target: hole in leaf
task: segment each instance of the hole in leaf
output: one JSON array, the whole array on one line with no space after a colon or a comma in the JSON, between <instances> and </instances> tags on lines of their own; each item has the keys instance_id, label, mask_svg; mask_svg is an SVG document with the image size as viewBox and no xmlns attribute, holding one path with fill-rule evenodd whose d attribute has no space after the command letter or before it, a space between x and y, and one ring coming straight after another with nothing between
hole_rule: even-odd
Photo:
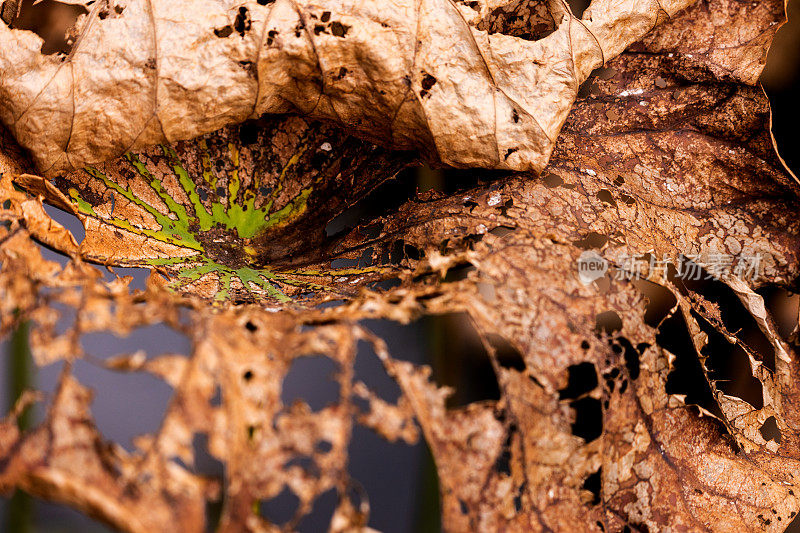
<instances>
[{"instance_id":1,"label":"hole in leaf","mask_svg":"<svg viewBox=\"0 0 800 533\"><path fill-rule=\"evenodd\" d=\"M94 399L92 412L101 433L107 438L114 441L130 452L134 450L133 440L140 435L157 431L173 391L169 385L160 379L150 374L137 372L133 373L123 373L112 371L80 359L74 362L73 374L81 383L92 384ZM36 380L41 380L38 388L45 390L41 369Z\"/></svg>"},{"instance_id":2,"label":"hole in leaf","mask_svg":"<svg viewBox=\"0 0 800 533\"><path fill-rule=\"evenodd\" d=\"M389 262L396 265L401 263L404 258L404 241L399 239L394 242L389 253Z\"/></svg>"},{"instance_id":3,"label":"hole in leaf","mask_svg":"<svg viewBox=\"0 0 800 533\"><path fill-rule=\"evenodd\" d=\"M781 433L778 427L777 422L774 416L769 416L764 422L760 428L760 432L763 438L768 441L771 440L779 444L781 443Z\"/></svg>"},{"instance_id":4,"label":"hole in leaf","mask_svg":"<svg viewBox=\"0 0 800 533\"><path fill-rule=\"evenodd\" d=\"M9 26L13 28L32 31L44 40L40 53L47 55L59 53L65 55L69 54L74 43L76 35L75 26L80 16L89 12L84 6L64 3L52 0L46 0L36 3L32 0L25 0L21 3L18 16L12 18ZM12 13L6 14L6 10L12 10L14 2L4 2L3 7L3 19L14 17Z\"/></svg>"},{"instance_id":5,"label":"hole in leaf","mask_svg":"<svg viewBox=\"0 0 800 533\"><path fill-rule=\"evenodd\" d=\"M521 354L508 340L501 336L496 334L489 334L486 341L495 349L495 356L499 365L504 368L522 371L526 370L526 365Z\"/></svg>"},{"instance_id":6,"label":"hole in leaf","mask_svg":"<svg viewBox=\"0 0 800 533\"><path fill-rule=\"evenodd\" d=\"M608 371L603 374L604 379L609 392L613 393L616 385L616 380L619 376L620 372L619 368L613 367ZM624 392L621 386L620 393Z\"/></svg>"},{"instance_id":7,"label":"hole in leaf","mask_svg":"<svg viewBox=\"0 0 800 533\"><path fill-rule=\"evenodd\" d=\"M772 285L767 285L756 290L765 300L765 306L774 320L779 334L784 339L788 338L792 331L797 326L798 310L800 303L800 294L793 294L785 289Z\"/></svg>"},{"instance_id":8,"label":"hole in leaf","mask_svg":"<svg viewBox=\"0 0 800 533\"><path fill-rule=\"evenodd\" d=\"M712 279L704 279L698 280L678 278L677 283L681 287L700 294L713 304L718 306L722 322L726 329L746 345L763 364L766 368L773 372L775 371L775 352L772 345L764 334L751 314L747 310L731 288L720 281ZM706 271L702 269L703 277L706 277ZM720 359L717 364L725 364ZM701 321L701 327L705 321ZM720 348L724 345L720 344Z\"/></svg>"},{"instance_id":9,"label":"hole in leaf","mask_svg":"<svg viewBox=\"0 0 800 533\"><path fill-rule=\"evenodd\" d=\"M297 531L301 533L311 533L321 531L327 531L336 508L338 500L337 494L335 489L330 489L317 497L314 501L311 511L300 520L297 527Z\"/></svg>"},{"instance_id":10,"label":"hole in leaf","mask_svg":"<svg viewBox=\"0 0 800 533\"><path fill-rule=\"evenodd\" d=\"M191 348L191 342L189 338L176 330L169 327L162 323L157 323L152 325L132 329L126 336L119 336L113 333L103 332L86 333L81 336L80 342L85 352L99 358L105 359L116 356L122 353L133 353L139 350L144 351L148 358L155 357L164 353L166 347L179 353L188 353Z\"/></svg>"},{"instance_id":11,"label":"hole in leaf","mask_svg":"<svg viewBox=\"0 0 800 533\"><path fill-rule=\"evenodd\" d=\"M221 498L216 500L206 500L205 505L206 531L218 531L222 515L223 502Z\"/></svg>"},{"instance_id":12,"label":"hole in leaf","mask_svg":"<svg viewBox=\"0 0 800 533\"><path fill-rule=\"evenodd\" d=\"M465 263L454 267L449 269L448 270L443 281L445 283L450 283L467 279L469 274L477 270L475 266L469 263Z\"/></svg>"},{"instance_id":13,"label":"hole in leaf","mask_svg":"<svg viewBox=\"0 0 800 533\"><path fill-rule=\"evenodd\" d=\"M299 506L300 500L286 485L280 493L271 499L263 500L259 503L259 511L260 515L268 519L275 524L282 525L287 523L294 518Z\"/></svg>"},{"instance_id":14,"label":"hole in leaf","mask_svg":"<svg viewBox=\"0 0 800 533\"><path fill-rule=\"evenodd\" d=\"M573 241L574 245L586 250L591 249L601 249L608 241L608 237L596 232L589 232L586 236L579 240Z\"/></svg>"},{"instance_id":15,"label":"hole in leaf","mask_svg":"<svg viewBox=\"0 0 800 533\"><path fill-rule=\"evenodd\" d=\"M520 486L515 495L513 499L514 506L517 513L521 512L523 506L522 503L522 497L525 493L527 487L527 483L525 480Z\"/></svg>"},{"instance_id":16,"label":"hole in leaf","mask_svg":"<svg viewBox=\"0 0 800 533\"><path fill-rule=\"evenodd\" d=\"M338 366L333 360L323 356L309 356L298 358L294 360L288 373L284 379L281 397L283 404L287 406L298 400L305 401L314 412L319 411L329 404L337 402L339 398L339 384L332 379L338 370Z\"/></svg>"},{"instance_id":17,"label":"hole in leaf","mask_svg":"<svg viewBox=\"0 0 800 533\"><path fill-rule=\"evenodd\" d=\"M371 288L376 289L382 290L386 291L400 286L402 283L400 279L396 277L397 278L392 278L375 282L371 286Z\"/></svg>"},{"instance_id":18,"label":"hole in leaf","mask_svg":"<svg viewBox=\"0 0 800 533\"><path fill-rule=\"evenodd\" d=\"M498 473L510 476L511 474L511 466L512 453L511 455L513 437L517 431L516 425L512 424L509 428L505 440L503 444L501 453L497 457L494 464L494 470Z\"/></svg>"},{"instance_id":19,"label":"hole in leaf","mask_svg":"<svg viewBox=\"0 0 800 533\"><path fill-rule=\"evenodd\" d=\"M644 319L645 323L656 329L663 319L664 320L672 308L676 305L677 301L676 297L667 289L661 285L644 279L633 280L634 286L647 298L648 302L646 308Z\"/></svg>"},{"instance_id":20,"label":"hole in leaf","mask_svg":"<svg viewBox=\"0 0 800 533\"><path fill-rule=\"evenodd\" d=\"M224 473L224 464L218 459L210 454L208 436L203 433L196 433L192 439L192 445L194 457L194 471L199 474L221 478Z\"/></svg>"},{"instance_id":21,"label":"hole in leaf","mask_svg":"<svg viewBox=\"0 0 800 533\"><path fill-rule=\"evenodd\" d=\"M564 180L560 176L556 174L551 172L546 172L542 177L544 185L549 188L554 188L564 184Z\"/></svg>"},{"instance_id":22,"label":"hole in leaf","mask_svg":"<svg viewBox=\"0 0 800 533\"><path fill-rule=\"evenodd\" d=\"M406 243L403 248L403 252L406 258L410 259L415 261L420 259L421 253L419 249L412 245Z\"/></svg>"},{"instance_id":23,"label":"hole in leaf","mask_svg":"<svg viewBox=\"0 0 800 533\"><path fill-rule=\"evenodd\" d=\"M615 200L611 192L607 189L601 189L596 195L597 198L603 202L607 203L615 207L617 205Z\"/></svg>"},{"instance_id":24,"label":"hole in leaf","mask_svg":"<svg viewBox=\"0 0 800 533\"><path fill-rule=\"evenodd\" d=\"M567 386L559 391L559 399L576 399L590 392L596 388L598 384L597 372L594 364L589 362L585 362L567 367L568 375L568 381Z\"/></svg>"},{"instance_id":25,"label":"hole in leaf","mask_svg":"<svg viewBox=\"0 0 800 533\"><path fill-rule=\"evenodd\" d=\"M458 500L459 503L461 514L466 515L470 514L469 513L469 509L466 503L461 499Z\"/></svg>"},{"instance_id":26,"label":"hole in leaf","mask_svg":"<svg viewBox=\"0 0 800 533\"><path fill-rule=\"evenodd\" d=\"M240 7L239 9L233 25L234 29L244 38L245 33L250 30L251 26L251 21L249 11L246 7Z\"/></svg>"},{"instance_id":27,"label":"hole in leaf","mask_svg":"<svg viewBox=\"0 0 800 533\"><path fill-rule=\"evenodd\" d=\"M340 269L357 268L359 259L350 258L336 258L331 263L331 269Z\"/></svg>"},{"instance_id":28,"label":"hole in leaf","mask_svg":"<svg viewBox=\"0 0 800 533\"><path fill-rule=\"evenodd\" d=\"M669 394L681 394L686 396L686 403L697 405L721 418L722 414L703 372L701 364L696 354L686 325L682 315L675 314L663 321L656 336L657 343L663 348L675 355L674 369L668 376L665 391Z\"/></svg>"},{"instance_id":29,"label":"hole in leaf","mask_svg":"<svg viewBox=\"0 0 800 533\"><path fill-rule=\"evenodd\" d=\"M621 317L614 311L609 310L598 314L596 317L596 322L595 331L598 335L604 333L610 336L616 332L621 330L623 325Z\"/></svg>"},{"instance_id":30,"label":"hole in leaf","mask_svg":"<svg viewBox=\"0 0 800 533\"><path fill-rule=\"evenodd\" d=\"M429 363L433 357L432 351L434 347L427 338L428 322L424 315L421 319L406 325L388 320L362 320L361 325L385 340L390 353L397 357L416 364ZM357 346L357 352L354 366L355 376L355 381L363 381L372 392L385 401L392 403L396 403L401 395L401 390L396 381L388 376L383 365L375 353L372 345L365 341L360 341Z\"/></svg>"},{"instance_id":31,"label":"hole in leaf","mask_svg":"<svg viewBox=\"0 0 800 533\"><path fill-rule=\"evenodd\" d=\"M703 353L707 356L706 363L711 379L716 380L716 387L728 395L741 398L757 409L763 408L763 386L757 378L753 377L749 359L745 351L739 345L729 343L727 338L698 316L698 321L702 330L708 335L708 343L703 349Z\"/></svg>"},{"instance_id":32,"label":"hole in leaf","mask_svg":"<svg viewBox=\"0 0 800 533\"><path fill-rule=\"evenodd\" d=\"M296 455L284 463L282 468L285 470L291 467L299 467L308 474L313 475L318 475L320 471L316 461L311 457L307 455Z\"/></svg>"},{"instance_id":33,"label":"hole in leaf","mask_svg":"<svg viewBox=\"0 0 800 533\"><path fill-rule=\"evenodd\" d=\"M345 37L350 28L350 26L340 23L342 22L335 21L330 24L331 33L335 36L340 37Z\"/></svg>"},{"instance_id":34,"label":"hole in leaf","mask_svg":"<svg viewBox=\"0 0 800 533\"><path fill-rule=\"evenodd\" d=\"M584 439L587 443L592 441L601 436L603 429L603 412L600 400L588 397L584 397L570 402L570 407L575 411L575 419L572 425L572 432L574 435Z\"/></svg>"},{"instance_id":35,"label":"hole in leaf","mask_svg":"<svg viewBox=\"0 0 800 533\"><path fill-rule=\"evenodd\" d=\"M432 87L436 84L437 80L434 76L424 71L423 70L422 75L421 85L422 89L420 92L420 98L424 98L429 92Z\"/></svg>"},{"instance_id":36,"label":"hole in leaf","mask_svg":"<svg viewBox=\"0 0 800 533\"><path fill-rule=\"evenodd\" d=\"M221 28L214 29L214 33L217 37L221 38L225 38L229 36L233 33L233 28L229 25L227 25Z\"/></svg>"},{"instance_id":37,"label":"hole in leaf","mask_svg":"<svg viewBox=\"0 0 800 533\"><path fill-rule=\"evenodd\" d=\"M220 387L216 385L213 396L209 400L209 404L214 407L219 407L222 403L222 392Z\"/></svg>"},{"instance_id":38,"label":"hole in leaf","mask_svg":"<svg viewBox=\"0 0 800 533\"><path fill-rule=\"evenodd\" d=\"M625 362L625 363L629 376L634 380L639 377L640 369L640 364L639 351L631 345L631 343L625 337L619 337L615 339L614 346L615 350L621 348Z\"/></svg>"},{"instance_id":39,"label":"hole in leaf","mask_svg":"<svg viewBox=\"0 0 800 533\"><path fill-rule=\"evenodd\" d=\"M427 315L420 320L430 336L432 359L433 378L439 385L452 387L455 391L446 403L449 408L460 407L477 401L496 400L500 399L500 392L493 366L488 354L472 321L466 313L450 313L439 315ZM510 355L503 350L503 357L511 357L511 362L515 359L513 347Z\"/></svg>"},{"instance_id":40,"label":"hole in leaf","mask_svg":"<svg viewBox=\"0 0 800 533\"><path fill-rule=\"evenodd\" d=\"M372 247L367 247L362 253L358 261L359 267L367 267L372 266L373 262L374 248Z\"/></svg>"},{"instance_id":41,"label":"hole in leaf","mask_svg":"<svg viewBox=\"0 0 800 533\"><path fill-rule=\"evenodd\" d=\"M354 479L363 484L364 491L369 497L370 509L369 526L380 531L419 531L415 526L413 513L407 512L397 513L398 509L415 509L420 504L431 504L438 501L438 483L433 462L427 455L427 447L422 439L415 445L411 446L401 443L391 444L371 430L358 425L353 428L353 434L349 444L348 472ZM304 520L300 525L299 531L311 533L329 531L330 513L327 513L328 520L319 522L315 528ZM426 465L426 470L420 471L421 463Z\"/></svg>"},{"instance_id":42,"label":"hole in leaf","mask_svg":"<svg viewBox=\"0 0 800 533\"><path fill-rule=\"evenodd\" d=\"M596 505L600 503L601 495L602 467L595 472L589 475L585 480L582 486L583 489L589 491L592 495L591 505Z\"/></svg>"},{"instance_id":43,"label":"hole in leaf","mask_svg":"<svg viewBox=\"0 0 800 533\"><path fill-rule=\"evenodd\" d=\"M315 450L319 453L325 454L330 452L333 448L332 442L325 440L319 440L315 445Z\"/></svg>"}]
</instances>

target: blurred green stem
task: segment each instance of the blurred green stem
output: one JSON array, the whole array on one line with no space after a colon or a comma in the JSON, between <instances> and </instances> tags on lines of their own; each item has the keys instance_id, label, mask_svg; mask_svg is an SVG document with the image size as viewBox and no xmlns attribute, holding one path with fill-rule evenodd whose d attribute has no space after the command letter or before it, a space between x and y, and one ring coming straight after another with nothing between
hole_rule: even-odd
<instances>
[{"instance_id":1,"label":"blurred green stem","mask_svg":"<svg viewBox=\"0 0 800 533\"><path fill-rule=\"evenodd\" d=\"M7 410L11 410L25 389L32 388L33 370L31 364L31 357L29 343L29 322L21 322L13 333L8 345L7 362L8 360L7 385L8 396L7 401ZM28 533L32 532L33 501L29 495L17 489L8 503L8 510L3 530L12 533ZM21 431L27 430L31 426L32 416L32 409L28 408L19 417L17 422Z\"/></svg>"},{"instance_id":2,"label":"blurred green stem","mask_svg":"<svg viewBox=\"0 0 800 533\"><path fill-rule=\"evenodd\" d=\"M441 522L442 521L439 488L439 481L435 464L427 444L424 448L424 457L422 461L422 473L419 490L417 494L417 512L415 530L418 533L439 533L442 531Z\"/></svg>"},{"instance_id":3,"label":"blurred green stem","mask_svg":"<svg viewBox=\"0 0 800 533\"><path fill-rule=\"evenodd\" d=\"M440 484L435 462L427 443L423 441L423 457L421 463L421 474L418 488L415 533L441 533L442 526ZM447 375L446 366L447 362L445 340L443 336L444 320L440 317L436 317L425 323L426 329L428 362L433 369L434 375L443 376Z\"/></svg>"}]
</instances>

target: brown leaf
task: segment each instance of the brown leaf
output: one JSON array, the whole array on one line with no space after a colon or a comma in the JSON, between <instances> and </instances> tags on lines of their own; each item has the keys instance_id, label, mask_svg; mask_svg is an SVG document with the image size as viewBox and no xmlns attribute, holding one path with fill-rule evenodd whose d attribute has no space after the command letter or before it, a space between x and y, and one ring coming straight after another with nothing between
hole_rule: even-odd
<instances>
[{"instance_id":1,"label":"brown leaf","mask_svg":"<svg viewBox=\"0 0 800 533\"><path fill-rule=\"evenodd\" d=\"M78 11L67 53L44 54L43 40L31 31L0 25L0 80L0 118L34 157L41 172L52 173L115 159L130 149L191 138L264 114L292 111L335 121L362 136L400 149L421 148L431 159L455 166L540 170L546 163L558 133L582 83L595 68L612 59L656 25L691 4L692 0L596 0L579 21L564 2L520 2L476 3L476 8L441 0L404 1L384 10L367 1L346 5L332 0L316 4L283 0L265 5L252 0L232 7L197 1L147 2L140 0L123 4L105 1ZM507 13L521 10L532 17L522 37Z\"/></svg>"},{"instance_id":2,"label":"brown leaf","mask_svg":"<svg viewBox=\"0 0 800 533\"><path fill-rule=\"evenodd\" d=\"M86 357L79 339L93 330L124 333L143 324L162 323L191 337L192 352L150 358L128 353L108 362L109 369L156 374L176 390L158 432L137 439L138 451L129 455L102 446L88 414L88 392L66 372L46 422L32 433L20 434L9 417L0 444L2 488L18 486L77 507L125 530L135 531L146 518L152 529L171 520L199 532L204 503L223 495L222 531L272 531L279 528L252 509L287 490L301 502L285 529L293 529L323 492L336 491L340 502L330 521L332 531L364 530L370 506L345 469L353 424L361 422L391 440L413 441L420 432L430 447L439 474L444 525L450 531L600 531L639 530L780 531L797 516L800 421L796 338L783 337L758 291L766 286L794 288L800 275L797 222L800 186L774 151L769 125L769 105L762 91L746 84L755 80L783 5L779 0L754 5L714 0L678 14L590 78L565 123L547 168L539 173L495 173L466 190L427 192L332 238L320 235L326 224L413 159L347 137L334 127L283 116L250 124L259 143L242 143L243 125L208 134L203 139L141 150L138 154L48 180L16 177L28 191L76 209L88 232L74 259L64 268L43 260L31 239L47 239L40 202L2 181L9 204L0 233L0 290L3 327L23 319L32 320L34 356L41 362ZM435 381L431 369L395 359L384 343L355 321L379 317L406 323L426 314L465 312L483 343L501 398L449 408L451 389ZM323 357L333 361L339 399L315 411L303 401L283 405L282 382L299 357ZM317 286L306 301L250 283L247 270L290 277L315 268L309 277L346 302L329 308L313 307L330 292ZM357 344L366 343L403 392L397 403L387 402L353 376ZM81 258L113 264L158 266L182 292L155 274L145 291L130 292L125 281L106 282ZM207 435L210 454L226 465L220 493L195 472L194 435ZM509 20L536 3L504 4L496 9L481 3L467 20L481 30L494 31L493 20ZM721 342L741 351L746 368L732 384L720 378L713 346ZM280 220L249 235L237 209L262 209L273 199L261 220ZM235 270L243 287L224 294L256 305L208 304ZM66 446L64 456L43 451L42 434L93 444L88 449ZM154 487L177 499L172 507L154 500L152 515L139 516ZM578 263L588 257L607 268L593 279L579 276ZM357 258L362 272L334 273L333 260ZM179 281L209 257L216 266L188 284ZM755 337L745 337L730 316L752 323ZM107 488L101 497L78 499L93 483ZM599 25L604 16L596 3L583 18ZM64 434L65 413L80 421L77 432ZM396 287L382 289L371 282L396 277ZM212 239L235 244L223 254ZM758 394L737 393L741 380ZM55 328L74 309L65 331ZM303 210L295 200L309 187ZM279 193L262 193L258 179Z\"/></svg>"},{"instance_id":3,"label":"brown leaf","mask_svg":"<svg viewBox=\"0 0 800 533\"><path fill-rule=\"evenodd\" d=\"M26 436L17 438L13 445L4 450L4 464L0 478L0 487L4 490L16 486L42 498L54 498L79 508L90 514L99 516L117 528L139 532L161 530L198 531L202 526L204 509L201 502L206 489L203 480L163 464L156 470L142 467L141 462L130 457L118 446L103 442L95 427L89 411L92 393L64 372L45 424Z\"/></svg>"}]
</instances>

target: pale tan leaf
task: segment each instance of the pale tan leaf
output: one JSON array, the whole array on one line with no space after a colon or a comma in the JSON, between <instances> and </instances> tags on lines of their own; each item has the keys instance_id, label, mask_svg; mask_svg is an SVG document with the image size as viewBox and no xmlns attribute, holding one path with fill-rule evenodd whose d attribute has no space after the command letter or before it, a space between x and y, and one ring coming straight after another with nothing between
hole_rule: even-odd
<instances>
[{"instance_id":1,"label":"pale tan leaf","mask_svg":"<svg viewBox=\"0 0 800 533\"><path fill-rule=\"evenodd\" d=\"M401 1L384 10L369 0L347 4L334 0L313 3L280 0L266 5L253 1L235 5L207 0L110 2L101 0L76 21L74 44L67 55L42 55L42 39L31 31L0 25L0 119L32 153L41 171L51 173L114 159L126 151L161 142L185 140L263 114L293 111L335 121L365 137L402 149L420 148L433 160L456 166L541 170L547 162L555 140L582 83L595 68L612 59L658 24L691 4L693 0L595 0L581 21L560 6L538 21L542 9L528 9L530 27L555 22L553 32L534 41L502 33L516 28L494 27L491 18L503 19L503 7L518 8L519 2L501 2L491 6L478 3L476 17L465 18L464 10L448 0Z\"/></svg>"}]
</instances>

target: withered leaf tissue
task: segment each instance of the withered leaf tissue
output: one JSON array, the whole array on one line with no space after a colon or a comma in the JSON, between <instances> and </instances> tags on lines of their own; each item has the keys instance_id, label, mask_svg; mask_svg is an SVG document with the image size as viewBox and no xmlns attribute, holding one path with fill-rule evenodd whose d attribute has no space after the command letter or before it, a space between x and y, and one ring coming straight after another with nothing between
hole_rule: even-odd
<instances>
[{"instance_id":1,"label":"withered leaf tissue","mask_svg":"<svg viewBox=\"0 0 800 533\"><path fill-rule=\"evenodd\" d=\"M355 425L366 426L391 443L426 441L436 464L444 531L462 532L784 531L800 510L800 369L796 297L790 327L778 323L766 290L797 290L800 273L800 185L777 154L771 134L769 101L757 83L774 34L786 19L783 0L597 0L577 19L564 1L508 0L453 2L444 0L227 2L219 0L62 2L76 17L57 47L24 24L26 10L55 3L4 1L0 12L0 327L3 339L26 323L36 365L63 364L57 390L49 395L25 392L0 423L0 489L60 502L125 532L295 531L325 493L338 495L330 532L370 531L370 501L347 471ZM377 318L407 324L428 314L466 315L488 354L500 397L454 407L452 390L430 367L407 362L362 322ZM72 370L77 361L120 373L146 373L174 390L158 430L136 438L132 449L106 439L92 415L92 383L80 383ZM351 208L375 201L371 193L421 161L470 168L471 185L421 193L377 213L364 207L357 222L340 222ZM192 341L188 353L126 353L97 358L83 337L96 333L126 334L159 323ZM283 381L300 358L330 358L339 398L319 409L282 399ZM390 402L355 375L355 359L366 349L402 391ZM277 525L258 506L288 491L299 501L294 516ZM223 477L207 477L197 465L197 436L208 442L206 453L224 465ZM609 269L593 281L581 280L576 263L591 250ZM145 289L135 290L112 270L120 266L152 269ZM52 218L49 204L81 220L86 236L78 237ZM720 375L719 348L744 364L736 379ZM35 402L47 411L31 429L17 423ZM643 279L625 275L630 257L644 257ZM222 511L211 524L206 504L218 502ZM702 274L700 282L683 276L690 267ZM454 350L445 355L458 368L461 354ZM742 267L757 256L757 274Z\"/></svg>"},{"instance_id":2,"label":"withered leaf tissue","mask_svg":"<svg viewBox=\"0 0 800 533\"><path fill-rule=\"evenodd\" d=\"M189 139L265 113L297 112L313 118L332 120L362 136L396 148L421 148L433 159L450 165L540 171L545 165L579 87L593 69L609 61L659 23L690 4L693 0L596 0L581 20L574 18L562 0L547 2L532 0L453 2L449 0L402 0L386 4L374 1L292 0L229 2L218 0L134 0L122 2L87 2L88 12L78 20L69 53L42 55L42 38L29 31L0 26L0 119L31 154L42 172L74 169L118 157L128 150L158 143ZM525 24L515 28L510 21L522 17Z\"/></svg>"}]
</instances>

